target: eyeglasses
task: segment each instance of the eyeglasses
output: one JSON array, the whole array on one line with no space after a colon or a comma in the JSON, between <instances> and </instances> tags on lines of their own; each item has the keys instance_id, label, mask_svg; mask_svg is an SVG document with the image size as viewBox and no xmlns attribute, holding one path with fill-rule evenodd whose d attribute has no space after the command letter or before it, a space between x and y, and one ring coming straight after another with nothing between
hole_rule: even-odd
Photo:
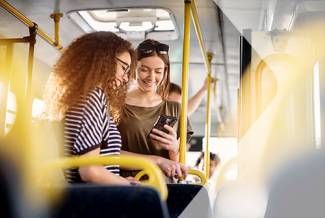
<instances>
[{"instance_id":1,"label":"eyeglasses","mask_svg":"<svg viewBox=\"0 0 325 218\"><path fill-rule=\"evenodd\" d=\"M138 50L141 56L144 56L152 54L155 50L158 54L168 54L169 48L169 46L165 44L161 43L155 44L151 44L152 43L148 44L143 44L138 47Z\"/></svg>"},{"instance_id":2,"label":"eyeglasses","mask_svg":"<svg viewBox=\"0 0 325 218\"><path fill-rule=\"evenodd\" d=\"M115 58L121 65L124 75L129 73L130 69L130 65L120 59L116 57Z\"/></svg>"}]
</instances>

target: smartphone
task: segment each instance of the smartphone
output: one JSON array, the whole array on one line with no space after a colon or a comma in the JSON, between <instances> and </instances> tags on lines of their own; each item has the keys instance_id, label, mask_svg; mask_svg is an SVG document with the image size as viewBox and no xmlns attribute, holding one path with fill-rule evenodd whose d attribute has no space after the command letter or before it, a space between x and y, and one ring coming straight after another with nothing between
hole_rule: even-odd
<instances>
[{"instance_id":1,"label":"smartphone","mask_svg":"<svg viewBox=\"0 0 325 218\"><path fill-rule=\"evenodd\" d=\"M155 128L162 131L166 133L169 133L167 129L164 128L164 125L169 125L167 126L173 127L177 121L177 118L173 116L164 115L160 115L156 122L155 123L153 128Z\"/></svg>"}]
</instances>

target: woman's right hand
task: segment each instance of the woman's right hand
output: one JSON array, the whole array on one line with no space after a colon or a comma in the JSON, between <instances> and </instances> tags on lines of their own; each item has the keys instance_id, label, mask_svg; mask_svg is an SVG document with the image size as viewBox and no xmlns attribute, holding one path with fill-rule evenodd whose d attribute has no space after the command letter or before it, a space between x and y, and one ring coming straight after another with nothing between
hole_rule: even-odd
<instances>
[{"instance_id":1,"label":"woman's right hand","mask_svg":"<svg viewBox=\"0 0 325 218\"><path fill-rule=\"evenodd\" d=\"M181 178L185 178L187 175L188 169L189 168L184 165L178 162L170 160L165 158L159 157L158 161L157 159L157 164L167 177Z\"/></svg>"},{"instance_id":2,"label":"woman's right hand","mask_svg":"<svg viewBox=\"0 0 325 218\"><path fill-rule=\"evenodd\" d=\"M163 149L177 153L178 153L179 147L179 143L177 139L177 134L175 129L165 124L164 127L168 132L169 133L166 133L158 129L154 128L152 129L152 133L149 134L151 140L154 146L158 149Z\"/></svg>"},{"instance_id":3,"label":"woman's right hand","mask_svg":"<svg viewBox=\"0 0 325 218\"><path fill-rule=\"evenodd\" d=\"M203 90L207 90L208 86L208 78L205 78L204 84L203 84L202 88ZM211 82L211 87L215 86L217 81L217 78L211 77L210 84Z\"/></svg>"}]
</instances>

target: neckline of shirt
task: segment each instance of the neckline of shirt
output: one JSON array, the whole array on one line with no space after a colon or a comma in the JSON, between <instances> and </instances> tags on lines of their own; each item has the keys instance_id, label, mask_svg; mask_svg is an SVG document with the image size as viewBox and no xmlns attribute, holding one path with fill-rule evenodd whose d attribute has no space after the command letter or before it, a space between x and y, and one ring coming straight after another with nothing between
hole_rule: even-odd
<instances>
[{"instance_id":1,"label":"neckline of shirt","mask_svg":"<svg viewBox=\"0 0 325 218\"><path fill-rule=\"evenodd\" d=\"M149 107L134 105L126 103L125 105L129 107L141 108L146 109L150 109L159 107L167 101L162 100L160 103L154 106L149 106Z\"/></svg>"}]
</instances>

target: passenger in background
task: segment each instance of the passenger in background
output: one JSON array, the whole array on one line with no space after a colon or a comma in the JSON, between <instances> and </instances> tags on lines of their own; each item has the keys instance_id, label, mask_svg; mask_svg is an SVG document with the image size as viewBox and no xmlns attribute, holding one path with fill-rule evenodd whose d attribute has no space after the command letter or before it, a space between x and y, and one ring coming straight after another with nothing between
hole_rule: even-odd
<instances>
[{"instance_id":1,"label":"passenger in background","mask_svg":"<svg viewBox=\"0 0 325 218\"><path fill-rule=\"evenodd\" d=\"M122 146L123 153L134 155L144 156L150 159L159 166L164 173L169 177L180 177L187 172L186 167L178 163L179 157L179 128L180 104L176 102L171 102L166 100L168 93L170 81L170 65L168 52L169 46L153 40L148 39L139 44L137 51L138 64L136 74L137 86L127 94L126 103L123 109L122 118L118 127L122 135L123 147ZM153 128L160 115L167 115L176 117L178 120L173 128L167 125L164 125L166 132ZM187 130L189 139L192 132L189 124Z\"/></svg>"},{"instance_id":2,"label":"passenger in background","mask_svg":"<svg viewBox=\"0 0 325 218\"><path fill-rule=\"evenodd\" d=\"M104 156L116 154L120 154L121 144L121 136L115 124L119 122L121 115L121 108L124 103L127 89L127 83L130 76L135 70L135 53L131 45L131 43L110 32L102 32L87 33L73 42L66 49L56 64L48 84L48 92L46 97L49 105L48 112L48 116L53 119L64 121L65 155L70 156ZM66 177L69 183L81 183L85 182L90 183L127 185L138 182L133 178L124 178L119 175L119 166L116 165L112 166L89 166L66 170Z\"/></svg>"},{"instance_id":3,"label":"passenger in background","mask_svg":"<svg viewBox=\"0 0 325 218\"><path fill-rule=\"evenodd\" d=\"M207 79L205 79L203 86L199 89L197 93L188 100L188 116L189 116L196 111L202 100L205 94L205 92L207 89ZM168 94L168 98L167 96L168 101L172 101L176 102L181 103L182 99L182 91L180 86L174 83L170 83ZM212 78L211 82L211 86L215 84L217 80L214 78ZM187 143L187 150L189 150L191 146L190 143Z\"/></svg>"},{"instance_id":4,"label":"passenger in background","mask_svg":"<svg viewBox=\"0 0 325 218\"><path fill-rule=\"evenodd\" d=\"M202 100L205 95L205 93L207 89L208 84L206 78L203 85L188 101L188 114L189 116L196 111ZM180 86L174 83L170 83L168 97L166 98L170 101L173 101L181 103L181 97L182 91ZM214 78L212 78L211 81L211 85L215 85L215 84L217 80Z\"/></svg>"},{"instance_id":5,"label":"passenger in background","mask_svg":"<svg viewBox=\"0 0 325 218\"><path fill-rule=\"evenodd\" d=\"M210 161L209 174L209 178L211 178L216 168L219 164L220 163L220 159L218 155L211 152L209 152L210 154ZM201 163L201 161L204 161L204 157L205 153L203 151L199 157L196 162L195 167L199 168L199 167Z\"/></svg>"}]
</instances>

